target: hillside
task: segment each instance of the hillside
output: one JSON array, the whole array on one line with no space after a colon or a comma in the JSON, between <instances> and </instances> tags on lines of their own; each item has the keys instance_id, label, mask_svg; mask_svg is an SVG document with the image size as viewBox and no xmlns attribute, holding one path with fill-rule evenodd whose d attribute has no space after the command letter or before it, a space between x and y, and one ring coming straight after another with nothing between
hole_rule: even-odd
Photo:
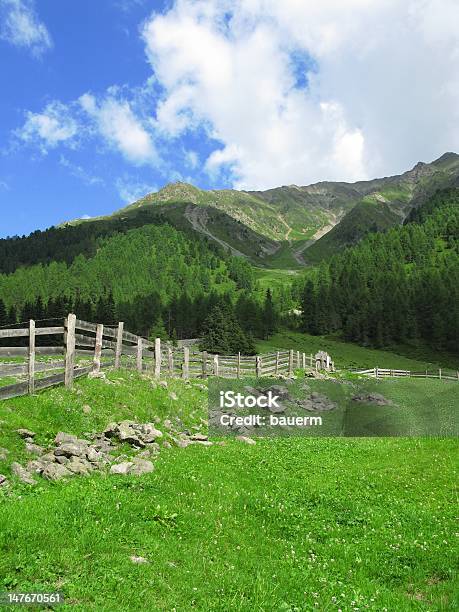
<instances>
[{"instance_id":1,"label":"hillside","mask_svg":"<svg viewBox=\"0 0 459 612\"><path fill-rule=\"evenodd\" d=\"M417 208L439 189L459 184L459 154L449 153L429 164L419 163L411 170L402 175L354 183L324 182L308 186L286 186L261 192L248 192L232 190L202 190L184 183L171 184L108 216L83 220L70 221L56 228L34 232L29 236L0 239L0 272L11 273L18 267L55 261L70 262L79 255L92 256L97 251L98 239L148 224L169 224L190 236L204 237L234 255L246 257L259 268L299 269L345 247L356 243L369 232L401 224L413 208Z\"/></svg>"},{"instance_id":2,"label":"hillside","mask_svg":"<svg viewBox=\"0 0 459 612\"><path fill-rule=\"evenodd\" d=\"M78 380L72 393L60 387L41 394L0 403L2 470L8 483L0 488L1 569L5 591L63 592L65 600L64 610L131 610L148 609L248 610L327 609L361 609L397 611L455 609L454 496L456 440L439 438L263 438L251 444L229 439L180 446L173 441L182 430L206 435L206 386L169 380L167 388L127 370L110 373L107 380ZM48 449L59 431L84 439L125 418L138 422L153 422L163 437L147 452L155 470L141 476L108 474L100 470L51 482L35 474L36 486L24 484L12 473L12 462L26 463L32 459L16 429L23 428L33 431L35 444ZM404 414L415 406L432 417L432 407L447 412L454 408L456 382L399 380L380 384L378 390L397 402L397 414ZM127 444L109 447L112 462L125 461L139 451ZM330 383L326 392L338 398L355 387ZM325 392L319 381L312 381L313 388Z\"/></svg>"}]
</instances>

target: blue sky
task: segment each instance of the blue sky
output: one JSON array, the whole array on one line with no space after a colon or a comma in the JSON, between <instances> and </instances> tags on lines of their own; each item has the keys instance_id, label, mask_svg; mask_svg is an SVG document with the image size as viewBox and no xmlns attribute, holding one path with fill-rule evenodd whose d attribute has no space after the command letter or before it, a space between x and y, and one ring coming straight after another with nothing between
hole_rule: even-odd
<instances>
[{"instance_id":1,"label":"blue sky","mask_svg":"<svg viewBox=\"0 0 459 612\"><path fill-rule=\"evenodd\" d=\"M459 41L455 26L459 19L459 4L451 0L347 0L325 0L321 3L291 0L178 0L165 2L144 0L0 0L0 236L23 234L73 218L106 214L172 181L185 180L204 188L228 187L262 189L284 184L307 184L321 180L357 180L404 171L420 160L429 162L448 150L459 150Z\"/></svg>"}]
</instances>

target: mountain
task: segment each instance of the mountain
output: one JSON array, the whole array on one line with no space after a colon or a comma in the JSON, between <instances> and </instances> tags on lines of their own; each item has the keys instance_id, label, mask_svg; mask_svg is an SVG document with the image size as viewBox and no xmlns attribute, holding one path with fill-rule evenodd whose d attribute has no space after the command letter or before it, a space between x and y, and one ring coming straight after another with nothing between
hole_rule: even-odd
<instances>
[{"instance_id":1,"label":"mountain","mask_svg":"<svg viewBox=\"0 0 459 612\"><path fill-rule=\"evenodd\" d=\"M459 185L459 154L447 153L432 163L418 163L410 170L400 175L353 183L337 182L322 182L307 186L290 185L263 191L203 190L187 183L172 183L108 216L84 220L75 220L43 232L37 231L28 236L0 240L0 273L12 273L17 267L63 260L69 264L80 254L90 257L95 255L101 238L151 224L160 225L167 223L191 237L199 236L238 256L242 256L258 267L296 269L316 263L344 248L355 244L368 234L402 224L413 209L418 209L431 195L444 188Z\"/></svg>"},{"instance_id":2,"label":"mountain","mask_svg":"<svg viewBox=\"0 0 459 612\"><path fill-rule=\"evenodd\" d=\"M146 211L162 217L176 227L187 228L204 235L230 250L233 254L246 256L256 265L266 267L301 267L308 263L314 263L345 247L356 243L369 232L384 230L402 223L413 207L417 207L438 190L459 184L459 154L447 153L432 163L419 162L414 168L400 175L353 183L337 182L322 182L307 186L290 185L262 191L203 190L186 183L172 183L113 214L113 218L131 218Z\"/></svg>"}]
</instances>

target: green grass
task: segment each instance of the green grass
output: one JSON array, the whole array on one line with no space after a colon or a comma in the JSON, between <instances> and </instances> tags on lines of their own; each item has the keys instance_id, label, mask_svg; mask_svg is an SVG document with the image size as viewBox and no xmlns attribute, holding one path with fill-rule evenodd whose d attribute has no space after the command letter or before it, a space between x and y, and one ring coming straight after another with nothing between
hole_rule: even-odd
<instances>
[{"instance_id":1,"label":"green grass","mask_svg":"<svg viewBox=\"0 0 459 612\"><path fill-rule=\"evenodd\" d=\"M269 352L279 349L292 349L310 354L315 353L319 350L325 350L331 355L337 368L350 368L354 367L369 368L373 367L405 369L415 371L422 371L426 369L434 370L441 366L457 370L459 365L452 356L437 353L425 355L420 348L417 353L415 348L412 352L421 358L417 358L403 355L393 351L369 348L346 342L326 336L314 336L307 334L285 330L274 335L269 340L257 342L256 346L258 353ZM409 352L409 348L400 346L397 350Z\"/></svg>"},{"instance_id":2,"label":"green grass","mask_svg":"<svg viewBox=\"0 0 459 612\"><path fill-rule=\"evenodd\" d=\"M455 439L309 438L260 439L254 447L230 440L223 446L162 450L154 472L139 478L97 475L56 483L43 482L31 489L16 483L10 495L0 488L0 590L61 590L69 602L62 610L290 610L397 610L450 610L458 608L454 542L456 503L454 488L458 443ZM37 431L37 443L47 444L60 429L80 435L103 428L109 421L130 418L141 421L178 415L189 428L206 415L206 392L176 380L167 390L134 373L110 372L109 382L80 379L71 393L60 387L35 396L0 403L0 445L12 451L1 471L8 474L8 463L23 458L15 428L27 427ZM396 381L393 398L405 404L423 399L421 390L411 394L410 385L436 381ZM130 560L130 555L143 556L150 562L136 566ZM169 400L169 390L177 392L178 401ZM84 404L92 406L90 415L81 411Z\"/></svg>"}]
</instances>

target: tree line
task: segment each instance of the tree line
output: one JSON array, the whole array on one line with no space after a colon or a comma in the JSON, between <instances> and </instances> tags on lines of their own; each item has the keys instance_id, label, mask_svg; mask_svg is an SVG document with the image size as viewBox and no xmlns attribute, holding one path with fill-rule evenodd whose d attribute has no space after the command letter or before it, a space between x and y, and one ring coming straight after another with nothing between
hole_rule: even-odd
<instances>
[{"instance_id":1,"label":"tree line","mask_svg":"<svg viewBox=\"0 0 459 612\"><path fill-rule=\"evenodd\" d=\"M396 227L386 232L371 234L357 245L332 258L307 274L301 292L303 331L316 335L340 332L345 340L378 347L405 342L421 341L435 348L459 353L459 189L452 188L438 193L420 208L413 211L403 226Z\"/></svg>"}]
</instances>

